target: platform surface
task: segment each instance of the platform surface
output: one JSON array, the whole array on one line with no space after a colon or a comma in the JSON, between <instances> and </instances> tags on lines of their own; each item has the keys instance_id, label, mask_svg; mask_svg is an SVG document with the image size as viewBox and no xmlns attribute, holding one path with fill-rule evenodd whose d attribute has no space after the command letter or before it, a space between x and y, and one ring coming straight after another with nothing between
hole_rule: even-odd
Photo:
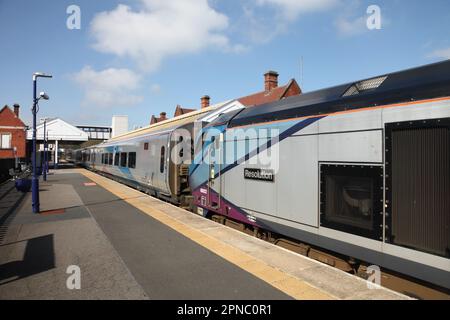
<instances>
[{"instance_id":1,"label":"platform surface","mask_svg":"<svg viewBox=\"0 0 450 320\"><path fill-rule=\"evenodd\" d=\"M315 261L214 222L144 194L138 191L84 169L55 170L46 183L41 181L41 214L31 214L31 194L23 194L16 192L11 183L0 185L0 299L231 299L407 299L407 297L384 288L370 289L365 281ZM81 275L81 289L68 289L66 283L69 276L66 269L72 265L79 266Z\"/></svg>"}]
</instances>

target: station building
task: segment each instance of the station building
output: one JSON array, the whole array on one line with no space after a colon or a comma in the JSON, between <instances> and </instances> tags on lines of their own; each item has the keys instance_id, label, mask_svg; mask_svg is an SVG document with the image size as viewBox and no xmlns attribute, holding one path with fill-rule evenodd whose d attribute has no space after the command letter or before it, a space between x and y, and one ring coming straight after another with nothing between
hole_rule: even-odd
<instances>
[{"instance_id":1,"label":"station building","mask_svg":"<svg viewBox=\"0 0 450 320\"><path fill-rule=\"evenodd\" d=\"M73 125L60 118L56 118L46 119L45 124L43 121L36 127L37 149L41 154L44 150L44 127L45 129L45 137L47 141L48 158L50 162L57 165L66 160L71 156L73 150L98 144L113 137L115 135L126 133L128 130L128 116L113 116L112 122L112 126L84 125ZM32 129L27 130L28 149L31 154Z\"/></svg>"}]
</instances>

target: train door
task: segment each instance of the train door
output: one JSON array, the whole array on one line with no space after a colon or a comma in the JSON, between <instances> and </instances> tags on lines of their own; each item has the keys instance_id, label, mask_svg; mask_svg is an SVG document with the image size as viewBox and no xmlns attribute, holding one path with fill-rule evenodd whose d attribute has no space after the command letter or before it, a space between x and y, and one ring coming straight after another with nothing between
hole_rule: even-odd
<instances>
[{"instance_id":1,"label":"train door","mask_svg":"<svg viewBox=\"0 0 450 320\"><path fill-rule=\"evenodd\" d=\"M155 140L157 147L157 158L155 174L152 181L154 186L160 190L165 193L170 193L169 181L170 159L171 154L170 143L170 135L164 134Z\"/></svg>"},{"instance_id":2,"label":"train door","mask_svg":"<svg viewBox=\"0 0 450 320\"><path fill-rule=\"evenodd\" d=\"M207 158L209 170L209 176L207 185L208 189L208 205L215 209L220 209L222 200L222 183L221 178L222 160L221 139L222 135L217 136L213 136L209 145L207 149Z\"/></svg>"}]
</instances>

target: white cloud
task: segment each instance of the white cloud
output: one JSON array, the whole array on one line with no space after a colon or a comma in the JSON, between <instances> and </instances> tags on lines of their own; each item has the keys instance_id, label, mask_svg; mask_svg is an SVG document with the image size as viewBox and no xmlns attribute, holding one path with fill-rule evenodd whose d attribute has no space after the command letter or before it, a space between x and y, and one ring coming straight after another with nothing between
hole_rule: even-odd
<instances>
[{"instance_id":1,"label":"white cloud","mask_svg":"<svg viewBox=\"0 0 450 320\"><path fill-rule=\"evenodd\" d=\"M140 8L136 11L126 5L120 4L113 11L99 13L94 18L91 24L91 32L95 40L94 48L101 52L114 54L121 57L130 57L137 63L140 68L146 71L155 71L166 57L173 55L198 52L207 48L217 48L230 51L242 51L242 46L232 46L225 33L229 25L228 17L210 7L207 0L140 0Z\"/></svg>"},{"instance_id":2,"label":"white cloud","mask_svg":"<svg viewBox=\"0 0 450 320\"><path fill-rule=\"evenodd\" d=\"M375 33L381 31L377 29L370 30L367 25L369 18L373 15L373 11L368 12L369 7L366 6L363 1L359 0L348 0L337 18L334 22L338 35L346 37L355 36L371 32ZM390 22L384 10L384 8L380 8L380 13L381 23L380 27L383 29L388 26Z\"/></svg>"},{"instance_id":3,"label":"white cloud","mask_svg":"<svg viewBox=\"0 0 450 320\"><path fill-rule=\"evenodd\" d=\"M450 46L449 48L439 49L432 52L427 56L430 58L436 58L446 60L446 59L450 59Z\"/></svg>"},{"instance_id":4,"label":"white cloud","mask_svg":"<svg viewBox=\"0 0 450 320\"><path fill-rule=\"evenodd\" d=\"M154 94L159 94L161 91L161 86L158 84L153 84L152 86L151 84L150 91Z\"/></svg>"},{"instance_id":5,"label":"white cloud","mask_svg":"<svg viewBox=\"0 0 450 320\"><path fill-rule=\"evenodd\" d=\"M128 69L119 69L111 68L100 71L96 71L89 66L85 66L82 70L75 74L73 76L74 81L84 89L84 96L83 105L94 107L98 107L105 108L109 107L130 106L142 102L143 97L133 94L133 91L139 87L140 76L134 72Z\"/></svg>"},{"instance_id":6,"label":"white cloud","mask_svg":"<svg viewBox=\"0 0 450 320\"><path fill-rule=\"evenodd\" d=\"M367 24L367 18L364 16L353 19L350 19L342 17L338 18L335 23L335 25L339 34L343 36L352 36L361 34L367 31L368 31Z\"/></svg>"},{"instance_id":7,"label":"white cloud","mask_svg":"<svg viewBox=\"0 0 450 320\"><path fill-rule=\"evenodd\" d=\"M289 29L289 25L297 20L301 15L329 10L334 8L342 0L249 0L243 7L243 17L241 25L239 29L243 33L254 43L267 43L277 36L284 33Z\"/></svg>"},{"instance_id":8,"label":"white cloud","mask_svg":"<svg viewBox=\"0 0 450 320\"><path fill-rule=\"evenodd\" d=\"M282 12L283 16L289 20L293 20L297 18L300 14L304 13L320 11L327 10L335 6L340 0L257 0L258 5L271 5L277 8Z\"/></svg>"},{"instance_id":9,"label":"white cloud","mask_svg":"<svg viewBox=\"0 0 450 320\"><path fill-rule=\"evenodd\" d=\"M249 38L252 43L260 44L264 44L269 42L276 36L281 33L285 31L286 27L284 22L275 21L272 17L266 17L265 15L256 13L254 9L255 8L246 7L242 8L244 13L242 22L242 26L240 32L242 32Z\"/></svg>"}]
</instances>

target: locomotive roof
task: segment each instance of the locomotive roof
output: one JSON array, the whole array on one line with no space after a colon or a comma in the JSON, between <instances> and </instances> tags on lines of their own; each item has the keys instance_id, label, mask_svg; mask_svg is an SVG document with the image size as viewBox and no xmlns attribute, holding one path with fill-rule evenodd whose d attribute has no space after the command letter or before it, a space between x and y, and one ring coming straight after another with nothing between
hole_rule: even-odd
<instances>
[{"instance_id":1,"label":"locomotive roof","mask_svg":"<svg viewBox=\"0 0 450 320\"><path fill-rule=\"evenodd\" d=\"M450 59L446 61L388 74L324 89L287 98L280 101L244 109L230 121L229 126L233 127L286 119L331 113L348 110L422 99L450 96Z\"/></svg>"}]
</instances>

